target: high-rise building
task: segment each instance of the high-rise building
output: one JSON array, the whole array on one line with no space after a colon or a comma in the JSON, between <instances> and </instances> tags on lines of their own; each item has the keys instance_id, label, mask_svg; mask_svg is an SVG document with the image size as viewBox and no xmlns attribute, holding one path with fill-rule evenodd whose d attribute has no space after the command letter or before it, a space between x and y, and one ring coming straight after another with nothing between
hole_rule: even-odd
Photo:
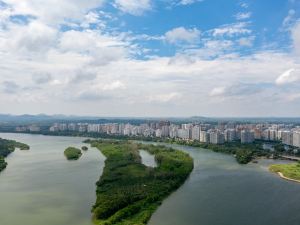
<instances>
[{"instance_id":1,"label":"high-rise building","mask_svg":"<svg viewBox=\"0 0 300 225\"><path fill-rule=\"evenodd\" d=\"M249 143L253 143L255 139L254 138L254 132L246 130L242 130L244 131L241 131L241 143L244 144Z\"/></svg>"},{"instance_id":2,"label":"high-rise building","mask_svg":"<svg viewBox=\"0 0 300 225\"><path fill-rule=\"evenodd\" d=\"M185 140L190 139L190 130L188 129L178 129L178 137L182 139L187 139Z\"/></svg>"},{"instance_id":3,"label":"high-rise building","mask_svg":"<svg viewBox=\"0 0 300 225\"><path fill-rule=\"evenodd\" d=\"M224 133L226 143L227 142L231 142L236 140L237 138L235 129L226 129Z\"/></svg>"},{"instance_id":4,"label":"high-rise building","mask_svg":"<svg viewBox=\"0 0 300 225\"><path fill-rule=\"evenodd\" d=\"M197 125L193 127L192 130L192 140L198 140L199 142L200 138L200 126Z\"/></svg>"},{"instance_id":5,"label":"high-rise building","mask_svg":"<svg viewBox=\"0 0 300 225\"><path fill-rule=\"evenodd\" d=\"M164 125L163 127L162 125L161 132L161 136L164 137L168 137L169 135L169 125Z\"/></svg>"},{"instance_id":6,"label":"high-rise building","mask_svg":"<svg viewBox=\"0 0 300 225\"><path fill-rule=\"evenodd\" d=\"M281 134L282 138L282 143L286 145L292 146L293 144L293 132L289 131L291 130L285 130L287 131L283 131Z\"/></svg>"},{"instance_id":7,"label":"high-rise building","mask_svg":"<svg viewBox=\"0 0 300 225\"><path fill-rule=\"evenodd\" d=\"M157 129L155 133L155 136L159 138L163 137L162 136L162 130L161 129Z\"/></svg>"},{"instance_id":8,"label":"high-rise building","mask_svg":"<svg viewBox=\"0 0 300 225\"><path fill-rule=\"evenodd\" d=\"M208 132L204 131L200 131L200 142L207 143L211 142L210 141L210 134Z\"/></svg>"},{"instance_id":9,"label":"high-rise building","mask_svg":"<svg viewBox=\"0 0 300 225\"><path fill-rule=\"evenodd\" d=\"M218 131L213 131L211 132L210 133L210 143L215 144L224 144L225 138L224 139L224 134Z\"/></svg>"},{"instance_id":10,"label":"high-rise building","mask_svg":"<svg viewBox=\"0 0 300 225\"><path fill-rule=\"evenodd\" d=\"M293 134L293 146L298 147L300 148L300 131L294 131Z\"/></svg>"},{"instance_id":11,"label":"high-rise building","mask_svg":"<svg viewBox=\"0 0 300 225\"><path fill-rule=\"evenodd\" d=\"M171 125L169 129L169 137L172 138L177 138L178 136L178 126L174 125Z\"/></svg>"}]
</instances>

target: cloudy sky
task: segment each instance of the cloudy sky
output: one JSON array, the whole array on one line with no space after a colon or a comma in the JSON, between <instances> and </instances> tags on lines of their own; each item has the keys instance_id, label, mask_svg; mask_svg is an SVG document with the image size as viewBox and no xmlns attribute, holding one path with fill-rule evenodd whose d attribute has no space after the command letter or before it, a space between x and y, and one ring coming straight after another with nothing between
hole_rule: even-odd
<instances>
[{"instance_id":1,"label":"cloudy sky","mask_svg":"<svg viewBox=\"0 0 300 225\"><path fill-rule=\"evenodd\" d=\"M300 0L108 0L0 0L0 113L21 114L25 113L36 114L40 113L108 116L300 116Z\"/></svg>"}]
</instances>

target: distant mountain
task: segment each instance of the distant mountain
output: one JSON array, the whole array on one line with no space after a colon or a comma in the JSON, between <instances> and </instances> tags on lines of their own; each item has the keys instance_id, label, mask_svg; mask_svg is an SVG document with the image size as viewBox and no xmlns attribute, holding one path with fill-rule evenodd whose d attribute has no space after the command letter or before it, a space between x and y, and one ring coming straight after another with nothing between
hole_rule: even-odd
<instances>
[{"instance_id":1,"label":"distant mountain","mask_svg":"<svg viewBox=\"0 0 300 225\"><path fill-rule=\"evenodd\" d=\"M44 114L32 115L27 114L21 115L1 114L0 115L0 122L25 122L23 123L32 122L41 122L45 121L62 120L95 120L100 118L98 117L85 117L77 116L57 115L48 115Z\"/></svg>"},{"instance_id":2,"label":"distant mountain","mask_svg":"<svg viewBox=\"0 0 300 225\"><path fill-rule=\"evenodd\" d=\"M138 124L147 122L151 121L168 120L174 123L203 123L207 122L212 123L218 123L222 122L227 123L227 122L238 123L266 123L264 122L273 123L293 123L300 124L300 118L278 117L205 117L201 116L183 117L107 117L85 116L63 115L59 114L55 115L48 115L44 114L32 115L26 114L22 115L0 114L0 123L11 123L20 124L37 123L41 123L66 122L83 122L106 123L114 123L112 122L121 123L127 123Z\"/></svg>"}]
</instances>

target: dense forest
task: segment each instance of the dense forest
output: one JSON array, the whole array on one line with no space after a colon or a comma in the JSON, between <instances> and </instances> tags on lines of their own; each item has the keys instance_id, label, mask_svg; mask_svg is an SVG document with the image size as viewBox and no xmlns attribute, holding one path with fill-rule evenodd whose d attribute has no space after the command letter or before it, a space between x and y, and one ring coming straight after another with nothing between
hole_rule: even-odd
<instances>
[{"instance_id":1,"label":"dense forest","mask_svg":"<svg viewBox=\"0 0 300 225\"><path fill-rule=\"evenodd\" d=\"M98 148L106 156L105 167L103 173L100 179L97 183L97 199L93 209L94 216L96 224L106 225L115 224L113 225L146 224L152 214L161 203L171 192L175 190L186 180L193 168L193 159L187 154L177 150L163 146L146 145L125 141L103 140L93 141L87 140L91 145ZM141 162L141 158L139 154L140 148L154 155L158 166L154 168L145 166Z\"/></svg>"},{"instance_id":2,"label":"dense forest","mask_svg":"<svg viewBox=\"0 0 300 225\"><path fill-rule=\"evenodd\" d=\"M0 172L6 168L7 164L4 158L8 156L11 153L17 148L18 148L21 150L29 150L30 147L28 145L18 142L17 142L13 140L8 140L0 138Z\"/></svg>"}]
</instances>

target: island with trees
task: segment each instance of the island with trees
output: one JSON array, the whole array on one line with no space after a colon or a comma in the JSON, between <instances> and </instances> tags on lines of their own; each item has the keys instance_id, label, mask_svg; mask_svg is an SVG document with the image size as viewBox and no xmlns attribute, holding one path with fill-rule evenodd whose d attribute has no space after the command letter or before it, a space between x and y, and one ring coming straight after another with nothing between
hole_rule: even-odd
<instances>
[{"instance_id":1,"label":"island with trees","mask_svg":"<svg viewBox=\"0 0 300 225\"><path fill-rule=\"evenodd\" d=\"M73 147L67 147L69 148L65 149L64 153L65 157L69 160L77 160L81 157L82 153L80 149Z\"/></svg>"},{"instance_id":2,"label":"island with trees","mask_svg":"<svg viewBox=\"0 0 300 225\"><path fill-rule=\"evenodd\" d=\"M87 151L88 149L88 147L87 146L83 146L81 149L84 151Z\"/></svg>"},{"instance_id":3,"label":"island with trees","mask_svg":"<svg viewBox=\"0 0 300 225\"><path fill-rule=\"evenodd\" d=\"M100 225L113 225L146 224L153 213L166 197L182 185L193 169L193 160L187 153L164 146L158 145L146 145L128 141L108 140L88 140L84 143L90 143L92 147L98 148L106 158L104 170L100 180L96 183L97 187L96 193L97 199L92 211L94 215L94 223ZM154 155L158 166L154 168L148 167L141 163L141 157L138 149L142 149Z\"/></svg>"},{"instance_id":4,"label":"island with trees","mask_svg":"<svg viewBox=\"0 0 300 225\"><path fill-rule=\"evenodd\" d=\"M6 157L10 154L15 151L16 148L18 148L21 150L28 150L30 149L29 145L19 142L12 140L8 140L0 138L0 172L6 168L7 166L7 162L5 161L5 157Z\"/></svg>"}]
</instances>

